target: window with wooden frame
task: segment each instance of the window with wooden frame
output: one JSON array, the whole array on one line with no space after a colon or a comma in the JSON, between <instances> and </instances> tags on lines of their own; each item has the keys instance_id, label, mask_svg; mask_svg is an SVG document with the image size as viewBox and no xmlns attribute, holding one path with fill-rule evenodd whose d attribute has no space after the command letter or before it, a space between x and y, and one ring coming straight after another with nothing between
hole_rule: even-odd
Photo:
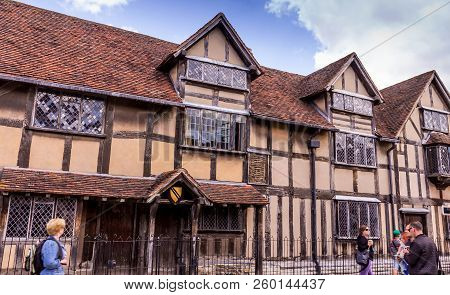
<instances>
[{"instance_id":1,"label":"window with wooden frame","mask_svg":"<svg viewBox=\"0 0 450 295\"><path fill-rule=\"evenodd\" d=\"M433 146L426 149L427 153L428 171L430 175L441 175L450 176L450 146Z\"/></svg>"},{"instance_id":2,"label":"window with wooden frame","mask_svg":"<svg viewBox=\"0 0 450 295\"><path fill-rule=\"evenodd\" d=\"M338 132L335 132L335 162L341 164L369 167L376 167L376 162L375 139L371 137L362 136L362 135Z\"/></svg>"},{"instance_id":3,"label":"window with wooden frame","mask_svg":"<svg viewBox=\"0 0 450 295\"><path fill-rule=\"evenodd\" d=\"M337 201L336 207L337 213L337 236L341 239L356 239L359 234L359 230L360 226L365 225L369 227L370 231L370 238L380 238L379 222L378 207L378 203L351 201Z\"/></svg>"},{"instance_id":4,"label":"window with wooden frame","mask_svg":"<svg viewBox=\"0 0 450 295\"><path fill-rule=\"evenodd\" d=\"M224 113L202 109L187 108L186 111L185 134L185 144L188 146L201 147L211 149L215 149L235 151L243 151L245 147L245 128L246 118L240 115Z\"/></svg>"},{"instance_id":5,"label":"window with wooden frame","mask_svg":"<svg viewBox=\"0 0 450 295\"><path fill-rule=\"evenodd\" d=\"M103 100L89 98L84 96L70 96L55 92L43 91L38 91L35 98L34 116L33 125L35 127L41 128L62 130L72 132L92 134L102 134L103 130L105 109L105 104Z\"/></svg>"},{"instance_id":6,"label":"window with wooden frame","mask_svg":"<svg viewBox=\"0 0 450 295\"><path fill-rule=\"evenodd\" d=\"M229 87L243 90L247 89L247 72L244 70L231 67L190 59L188 59L187 64L186 78L192 80L209 83L215 85Z\"/></svg>"},{"instance_id":7,"label":"window with wooden frame","mask_svg":"<svg viewBox=\"0 0 450 295\"><path fill-rule=\"evenodd\" d=\"M333 108L340 110L354 113L367 116L373 116L373 102L369 100L341 93L333 92Z\"/></svg>"},{"instance_id":8,"label":"window with wooden frame","mask_svg":"<svg viewBox=\"0 0 450 295\"><path fill-rule=\"evenodd\" d=\"M212 206L210 207L203 207L200 212L199 219L199 230L220 231L239 231L243 230L243 225L242 210L240 207L228 206L226 207Z\"/></svg>"},{"instance_id":9,"label":"window with wooden frame","mask_svg":"<svg viewBox=\"0 0 450 295\"><path fill-rule=\"evenodd\" d=\"M264 154L250 153L248 155L248 182L254 184L268 184L268 155Z\"/></svg>"},{"instance_id":10,"label":"window with wooden frame","mask_svg":"<svg viewBox=\"0 0 450 295\"><path fill-rule=\"evenodd\" d=\"M65 232L62 237L73 238L75 223L77 199L67 198L39 197L33 197L18 195L14 195L10 197L8 214L7 219L6 234L6 238L22 238L27 239L47 237L46 226L47 222L53 218L61 218L65 220L66 224Z\"/></svg>"},{"instance_id":11,"label":"window with wooden frame","mask_svg":"<svg viewBox=\"0 0 450 295\"><path fill-rule=\"evenodd\" d=\"M449 132L448 119L448 114L443 112L429 110L427 109L423 109L423 128L430 131L435 131L439 132L448 133Z\"/></svg>"}]
</instances>

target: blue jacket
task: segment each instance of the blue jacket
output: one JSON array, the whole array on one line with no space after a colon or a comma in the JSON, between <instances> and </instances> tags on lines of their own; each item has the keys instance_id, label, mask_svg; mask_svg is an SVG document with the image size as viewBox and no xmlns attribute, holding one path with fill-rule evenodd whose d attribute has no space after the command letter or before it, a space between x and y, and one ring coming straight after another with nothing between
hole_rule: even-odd
<instances>
[{"instance_id":1,"label":"blue jacket","mask_svg":"<svg viewBox=\"0 0 450 295\"><path fill-rule=\"evenodd\" d=\"M66 251L64 247L60 242L56 242L52 240L47 240L44 244L42 248L42 252L41 252L44 269L39 273L42 275L64 275L64 271L62 266L60 262L60 258L58 256L59 251L59 247L62 247L63 253L63 259L66 255Z\"/></svg>"}]
</instances>

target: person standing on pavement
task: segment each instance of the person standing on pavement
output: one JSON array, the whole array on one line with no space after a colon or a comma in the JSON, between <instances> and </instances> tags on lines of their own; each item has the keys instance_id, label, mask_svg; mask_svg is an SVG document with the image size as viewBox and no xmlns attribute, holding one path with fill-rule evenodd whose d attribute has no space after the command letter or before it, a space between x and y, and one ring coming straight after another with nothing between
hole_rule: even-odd
<instances>
[{"instance_id":1,"label":"person standing on pavement","mask_svg":"<svg viewBox=\"0 0 450 295\"><path fill-rule=\"evenodd\" d=\"M360 275L373 275L372 267L374 251L373 246L373 241L369 239L370 233L369 227L365 225L362 225L359 229L359 235L357 238L357 249L359 252L363 252L368 251L368 255L369 255L367 262L367 264L361 266Z\"/></svg>"},{"instance_id":2,"label":"person standing on pavement","mask_svg":"<svg viewBox=\"0 0 450 295\"><path fill-rule=\"evenodd\" d=\"M427 236L423 233L423 226L419 221L410 223L406 228L406 231L408 231L413 239L410 247L403 250L405 260L409 266L409 274L414 275L438 275L438 253L437 248L435 244L432 239Z\"/></svg>"}]
</instances>

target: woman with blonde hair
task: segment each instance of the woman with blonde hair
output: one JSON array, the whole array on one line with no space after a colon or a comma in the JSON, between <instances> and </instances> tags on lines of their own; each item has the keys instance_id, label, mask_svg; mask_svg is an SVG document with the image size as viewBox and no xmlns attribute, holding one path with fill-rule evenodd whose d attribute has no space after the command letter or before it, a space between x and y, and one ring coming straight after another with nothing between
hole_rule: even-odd
<instances>
[{"instance_id":1,"label":"woman with blonde hair","mask_svg":"<svg viewBox=\"0 0 450 295\"><path fill-rule=\"evenodd\" d=\"M39 273L42 275L64 275L63 265L67 265L67 254L65 249L63 245L59 240L62 235L63 235L66 223L64 219L57 218L55 219L51 219L47 224L46 228L49 236L45 241L42 246L41 254L42 264L43 270Z\"/></svg>"}]
</instances>

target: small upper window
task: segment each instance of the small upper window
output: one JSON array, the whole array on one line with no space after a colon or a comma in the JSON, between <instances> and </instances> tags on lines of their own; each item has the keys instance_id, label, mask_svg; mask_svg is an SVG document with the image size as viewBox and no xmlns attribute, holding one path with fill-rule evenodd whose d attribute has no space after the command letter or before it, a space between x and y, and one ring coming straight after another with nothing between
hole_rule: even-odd
<instances>
[{"instance_id":1,"label":"small upper window","mask_svg":"<svg viewBox=\"0 0 450 295\"><path fill-rule=\"evenodd\" d=\"M333 107L336 109L355 113L368 116L372 116L372 102L369 100L356 97L349 95L338 93L333 93Z\"/></svg>"},{"instance_id":2,"label":"small upper window","mask_svg":"<svg viewBox=\"0 0 450 295\"><path fill-rule=\"evenodd\" d=\"M105 109L105 105L103 100L92 99L84 97L80 97L63 95L52 92L48 92L38 91L35 100L34 125L35 127L55 129L94 134L101 134L103 131L103 120Z\"/></svg>"},{"instance_id":3,"label":"small upper window","mask_svg":"<svg viewBox=\"0 0 450 295\"><path fill-rule=\"evenodd\" d=\"M247 73L243 70L223 66L200 61L194 60L189 59L187 65L187 78L193 80L229 87L240 89L247 89Z\"/></svg>"},{"instance_id":4,"label":"small upper window","mask_svg":"<svg viewBox=\"0 0 450 295\"><path fill-rule=\"evenodd\" d=\"M442 113L437 111L425 110L427 109L423 110L423 117L424 129L441 132L447 133L449 131L448 120L448 116L446 113Z\"/></svg>"}]
</instances>

